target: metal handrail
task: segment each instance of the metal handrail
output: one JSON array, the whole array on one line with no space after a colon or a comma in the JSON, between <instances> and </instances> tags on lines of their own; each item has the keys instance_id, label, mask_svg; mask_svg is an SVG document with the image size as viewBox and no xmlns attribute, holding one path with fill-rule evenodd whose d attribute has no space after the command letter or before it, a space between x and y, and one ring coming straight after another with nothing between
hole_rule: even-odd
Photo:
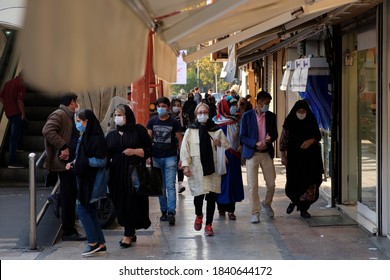
<instances>
[{"instance_id":1,"label":"metal handrail","mask_svg":"<svg viewBox=\"0 0 390 280\"><path fill-rule=\"evenodd\" d=\"M30 231L29 240L30 246L30 250L36 250L37 248L37 243L36 232L37 224L35 219L36 215L36 195L35 174L35 168L34 164L35 158L35 153L30 153L29 156L29 179L30 201L30 228L29 226Z\"/></svg>"},{"instance_id":2,"label":"metal handrail","mask_svg":"<svg viewBox=\"0 0 390 280\"><path fill-rule=\"evenodd\" d=\"M36 168L43 167L43 162L46 157L46 152L44 151L39 158L35 164L35 153L29 153L29 178L30 200L30 250L37 250L36 241L36 229L43 217L45 213L49 207L49 202L47 199L37 216L36 213L36 184L35 186L36 178ZM58 179L51 193L51 194L55 194L59 191L60 182Z\"/></svg>"},{"instance_id":3,"label":"metal handrail","mask_svg":"<svg viewBox=\"0 0 390 280\"><path fill-rule=\"evenodd\" d=\"M37 216L36 221L36 223L38 226L43 217L45 213L49 206L49 202L47 199L45 203L43 206ZM46 159L46 151L44 151L41 155L36 162L35 167L36 168L42 168L44 164L44 160ZM60 187L60 183L59 179L58 179L51 193L51 195L58 193L59 187ZM34 173L35 175L35 172Z\"/></svg>"}]
</instances>

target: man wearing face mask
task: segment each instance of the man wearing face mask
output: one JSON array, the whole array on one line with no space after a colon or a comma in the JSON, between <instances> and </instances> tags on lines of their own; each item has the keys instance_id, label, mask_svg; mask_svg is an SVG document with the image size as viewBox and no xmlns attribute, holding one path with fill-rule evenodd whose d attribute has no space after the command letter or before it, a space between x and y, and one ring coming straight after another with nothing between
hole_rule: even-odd
<instances>
[{"instance_id":1,"label":"man wearing face mask","mask_svg":"<svg viewBox=\"0 0 390 280\"><path fill-rule=\"evenodd\" d=\"M181 100L179 99L173 99L171 103L171 116L177 120L179 122L182 134L183 136L185 132L189 125L189 119L188 114L184 113L182 109ZM182 193L185 191L185 187L183 186L183 182L184 176L182 168L178 165L177 172L178 181L178 185L179 189L178 188L178 193ZM178 163L179 163L180 158L179 151L178 154ZM178 150L180 150L180 147L178 147Z\"/></svg>"},{"instance_id":2,"label":"man wearing face mask","mask_svg":"<svg viewBox=\"0 0 390 280\"><path fill-rule=\"evenodd\" d=\"M62 238L63 241L77 241L86 240L85 237L80 236L75 227L75 221L76 217L75 208L77 193L76 177L74 171L66 169L66 164L73 161L75 157L75 153L79 136L79 133L75 126L74 117L75 112L78 108L77 95L72 92L61 93L59 108L50 114L43 128L42 132L44 139L46 155L47 155L45 166L50 172L58 173L60 181L60 187L59 202L52 196L49 197L49 202L60 205L62 209L62 229L63 233ZM55 205L56 208L60 206Z\"/></svg>"},{"instance_id":3,"label":"man wearing face mask","mask_svg":"<svg viewBox=\"0 0 390 280\"><path fill-rule=\"evenodd\" d=\"M161 221L168 221L170 225L175 225L176 205L176 190L175 186L177 165L177 154L182 142L182 133L179 122L169 115L170 101L167 97L162 97L157 100L157 116L153 116L147 123L146 127L153 144L153 162L154 166L161 168L163 177L163 194L160 198L160 209L162 214L160 218Z\"/></svg>"},{"instance_id":4,"label":"man wearing face mask","mask_svg":"<svg viewBox=\"0 0 390 280\"><path fill-rule=\"evenodd\" d=\"M250 196L251 218L251 223L260 223L260 199L258 189L258 168L261 167L267 190L265 197L261 204L270 218L274 217L274 212L271 206L275 190L275 184L276 174L273 161L274 155L274 149L273 142L277 140L278 135L276 123L276 115L268 110L270 102L272 98L270 94L264 91L260 91L257 95L256 99L257 103L255 109L244 113L242 117L240 131L240 140L243 146L242 153L242 157L246 159L247 179Z\"/></svg>"}]
</instances>

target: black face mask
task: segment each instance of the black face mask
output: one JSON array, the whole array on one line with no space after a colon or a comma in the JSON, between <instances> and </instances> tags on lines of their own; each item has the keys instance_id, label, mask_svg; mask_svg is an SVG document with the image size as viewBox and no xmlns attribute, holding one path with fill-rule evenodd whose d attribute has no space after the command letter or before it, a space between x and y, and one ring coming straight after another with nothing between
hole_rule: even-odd
<instances>
[{"instance_id":1,"label":"black face mask","mask_svg":"<svg viewBox=\"0 0 390 280\"><path fill-rule=\"evenodd\" d=\"M188 97L189 102L190 101L193 101L194 99L194 97Z\"/></svg>"}]
</instances>

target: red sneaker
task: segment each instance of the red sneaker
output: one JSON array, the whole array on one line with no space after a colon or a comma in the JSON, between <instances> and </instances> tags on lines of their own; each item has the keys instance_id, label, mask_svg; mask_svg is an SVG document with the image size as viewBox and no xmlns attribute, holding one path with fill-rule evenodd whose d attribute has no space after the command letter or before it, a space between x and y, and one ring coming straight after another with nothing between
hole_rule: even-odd
<instances>
[{"instance_id":1,"label":"red sneaker","mask_svg":"<svg viewBox=\"0 0 390 280\"><path fill-rule=\"evenodd\" d=\"M207 236L214 236L214 233L211 225L207 225L205 226L205 230L204 234Z\"/></svg>"},{"instance_id":2,"label":"red sneaker","mask_svg":"<svg viewBox=\"0 0 390 280\"><path fill-rule=\"evenodd\" d=\"M202 227L203 220L203 216L196 216L196 218L194 224L194 228L196 231L200 231Z\"/></svg>"}]
</instances>

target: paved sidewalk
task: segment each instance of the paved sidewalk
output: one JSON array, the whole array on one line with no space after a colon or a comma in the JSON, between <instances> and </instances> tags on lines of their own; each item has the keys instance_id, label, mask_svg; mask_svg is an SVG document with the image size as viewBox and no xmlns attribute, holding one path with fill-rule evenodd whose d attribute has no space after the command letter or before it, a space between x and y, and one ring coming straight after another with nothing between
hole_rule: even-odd
<instances>
[{"instance_id":1,"label":"paved sidewalk","mask_svg":"<svg viewBox=\"0 0 390 280\"><path fill-rule=\"evenodd\" d=\"M288 215L285 211L289 201L284 194L284 186L285 180L284 167L276 159L277 179L277 186L273 206L276 215L272 220L262 211L259 224L251 224L247 189L245 185L245 200L236 205L237 221L232 221L225 217L220 217L216 211L213 227L215 232L214 237L204 236L203 230L198 232L193 229L194 215L193 199L188 189L182 194L178 194L176 226L169 226L167 222L159 222L159 203L157 198L150 198L150 215L153 225L147 230L137 231L138 240L130 248L122 249L118 243L123 234L122 228L115 224L109 229L104 230L108 250L106 254L89 258L95 260L201 260L205 259L220 260L305 260L309 259L324 260L351 260L390 259L390 240L384 237L374 237L357 225L337 226L309 226L307 222L301 218L298 211ZM60 241L52 246L46 246L38 251L29 251L22 248L8 247L0 244L0 258L4 260L34 259L45 260L76 260L83 259L81 253L85 248L86 242L66 242ZM329 208L327 200L320 198L309 210L313 217L324 216L338 217L342 214L338 208ZM265 185L260 172L259 181L260 185ZM243 179L246 186L246 173L243 167ZM263 198L265 192L265 187L261 187L260 191ZM326 192L326 186L330 182L325 182L323 188Z\"/></svg>"}]
</instances>

